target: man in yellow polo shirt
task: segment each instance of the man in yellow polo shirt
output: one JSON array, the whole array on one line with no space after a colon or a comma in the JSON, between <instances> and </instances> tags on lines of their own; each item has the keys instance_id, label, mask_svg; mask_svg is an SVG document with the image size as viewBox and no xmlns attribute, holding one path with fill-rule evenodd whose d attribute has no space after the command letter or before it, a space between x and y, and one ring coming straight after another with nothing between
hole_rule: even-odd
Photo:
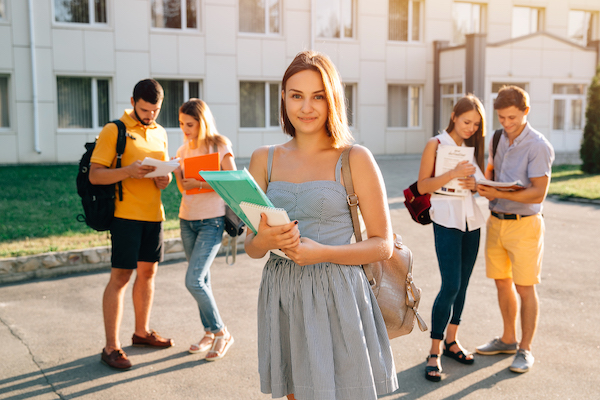
<instances>
[{"instance_id":1,"label":"man in yellow polo shirt","mask_svg":"<svg viewBox=\"0 0 600 400\"><path fill-rule=\"evenodd\" d=\"M124 294L134 270L138 270L133 287L133 301L135 316L135 331L132 338L133 344L166 348L173 345L173 340L162 338L148 326L154 291L154 280L159 261L163 259L163 230L164 210L161 200L161 190L166 188L171 180L171 175L145 179L146 174L153 171L155 167L141 165L143 158L149 157L164 161L168 160L167 133L155 120L160 111L164 95L161 85L151 78L138 82L134 88L131 100L133 110L126 110L120 120L125 124L127 132L126 144L121 168L116 168L116 145L118 130L115 124L109 123L100 132L92 157L89 177L92 184L106 185L122 182L123 192L122 202L117 196L114 219L110 227L112 250L110 278L103 295L103 309L106 338L106 345L102 352L101 360L111 367L118 369L129 369L132 365L121 347L119 339L119 330L123 312Z\"/></svg>"},{"instance_id":2,"label":"man in yellow polo shirt","mask_svg":"<svg viewBox=\"0 0 600 400\"><path fill-rule=\"evenodd\" d=\"M509 369L515 373L527 373L533 366L532 343L537 326L539 311L539 302L535 285L540 283L545 227L542 215L542 204L547 194L551 177L551 166L555 156L553 147L543 135L532 127L527 120L529 109L529 95L521 88L514 86L505 86L498 93L494 106L503 129L494 157L491 142L489 163L494 172L494 179L498 182L512 182L520 180L526 188L518 191L501 191L488 186L478 185L478 193L489 200L491 215L487 224L486 249L486 275L495 280L503 323L503 334L488 343L476 348L477 354L488 355L503 353L516 355ZM517 341L516 325L518 310L518 297L521 301L521 340ZM485 173L487 178L492 174Z\"/></svg>"}]
</instances>

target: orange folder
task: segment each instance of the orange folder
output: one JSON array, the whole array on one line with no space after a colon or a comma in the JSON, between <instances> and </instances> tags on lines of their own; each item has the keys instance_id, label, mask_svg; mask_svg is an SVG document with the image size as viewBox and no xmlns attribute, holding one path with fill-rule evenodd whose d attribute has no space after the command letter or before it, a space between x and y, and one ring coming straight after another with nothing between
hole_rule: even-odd
<instances>
[{"instance_id":1,"label":"orange folder","mask_svg":"<svg viewBox=\"0 0 600 400\"><path fill-rule=\"evenodd\" d=\"M205 181L199 174L200 171L216 171L220 170L220 157L218 152L205 155L197 156L184 159L184 177L196 179L205 182ZM204 189L195 188L185 191L186 194L195 194L213 191L213 188L202 188Z\"/></svg>"}]
</instances>

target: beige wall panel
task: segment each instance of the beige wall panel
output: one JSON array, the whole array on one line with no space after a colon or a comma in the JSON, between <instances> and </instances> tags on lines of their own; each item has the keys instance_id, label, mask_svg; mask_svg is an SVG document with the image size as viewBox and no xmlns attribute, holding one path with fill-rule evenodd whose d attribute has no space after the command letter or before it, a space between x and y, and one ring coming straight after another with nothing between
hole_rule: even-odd
<instances>
[{"instance_id":1,"label":"beige wall panel","mask_svg":"<svg viewBox=\"0 0 600 400\"><path fill-rule=\"evenodd\" d=\"M54 29L52 33L53 39L52 53L53 57L53 63L54 69L63 72L81 72L85 70L84 61L84 33L82 30L62 29Z\"/></svg>"},{"instance_id":2,"label":"beige wall panel","mask_svg":"<svg viewBox=\"0 0 600 400\"><path fill-rule=\"evenodd\" d=\"M236 11L237 13L237 7L222 5L205 5L206 19L206 50L208 54L234 55L236 51L236 36L238 31Z\"/></svg>"},{"instance_id":3,"label":"beige wall panel","mask_svg":"<svg viewBox=\"0 0 600 400\"><path fill-rule=\"evenodd\" d=\"M284 40L280 39L263 39L262 42L261 56L262 60L262 68L261 72L263 76L270 77L277 77L279 81L284 73L287 66L285 55L286 44Z\"/></svg>"},{"instance_id":4,"label":"beige wall panel","mask_svg":"<svg viewBox=\"0 0 600 400\"><path fill-rule=\"evenodd\" d=\"M179 73L191 76L202 76L206 74L205 38L204 36L180 35L178 38L178 51Z\"/></svg>"},{"instance_id":5,"label":"beige wall panel","mask_svg":"<svg viewBox=\"0 0 600 400\"><path fill-rule=\"evenodd\" d=\"M151 73L154 75L158 74L169 75L175 75L178 71L178 40L176 35L170 34L155 34L150 34L151 51L149 52L151 64Z\"/></svg>"},{"instance_id":6,"label":"beige wall panel","mask_svg":"<svg viewBox=\"0 0 600 400\"><path fill-rule=\"evenodd\" d=\"M11 135L6 135L0 134L0 164L14 164L20 161L17 156L18 153L17 136L13 134Z\"/></svg>"},{"instance_id":7,"label":"beige wall panel","mask_svg":"<svg viewBox=\"0 0 600 400\"><path fill-rule=\"evenodd\" d=\"M150 42L149 32L151 27L150 12L150 2L146 0L121 0L110 2L114 11L110 14L114 20L114 29L116 37L116 51L132 51L137 52L149 50ZM138 16L138 18L131 18L134 16Z\"/></svg>"},{"instance_id":8,"label":"beige wall panel","mask_svg":"<svg viewBox=\"0 0 600 400\"><path fill-rule=\"evenodd\" d=\"M11 26L6 26L0 25L0 69L11 69L15 66L13 66L12 38Z\"/></svg>"},{"instance_id":9,"label":"beige wall panel","mask_svg":"<svg viewBox=\"0 0 600 400\"><path fill-rule=\"evenodd\" d=\"M239 102L239 83L236 72L236 58L232 56L207 56L207 77L204 86L204 94L207 102L212 103L218 103L229 104Z\"/></svg>"},{"instance_id":10,"label":"beige wall panel","mask_svg":"<svg viewBox=\"0 0 600 400\"><path fill-rule=\"evenodd\" d=\"M262 54L262 44L261 39L245 37L240 37L237 41L237 74L246 77L250 76L255 77L260 77L262 69L262 57L258 56Z\"/></svg>"},{"instance_id":11,"label":"beige wall panel","mask_svg":"<svg viewBox=\"0 0 600 400\"><path fill-rule=\"evenodd\" d=\"M85 67L86 71L92 72L109 73L113 74L115 71L115 34L111 31L90 31L84 31L84 52Z\"/></svg>"}]
</instances>

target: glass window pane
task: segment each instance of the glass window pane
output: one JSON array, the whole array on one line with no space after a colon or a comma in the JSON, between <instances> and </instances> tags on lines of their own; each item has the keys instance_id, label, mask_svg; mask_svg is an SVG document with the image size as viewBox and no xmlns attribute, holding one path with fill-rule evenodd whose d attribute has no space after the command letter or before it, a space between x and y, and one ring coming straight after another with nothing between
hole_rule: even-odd
<instances>
[{"instance_id":1,"label":"glass window pane","mask_svg":"<svg viewBox=\"0 0 600 400\"><path fill-rule=\"evenodd\" d=\"M269 13L269 33L280 33L280 4L279 0L270 0Z\"/></svg>"},{"instance_id":2,"label":"glass window pane","mask_svg":"<svg viewBox=\"0 0 600 400\"><path fill-rule=\"evenodd\" d=\"M240 82L240 127L265 127L265 84L262 82Z\"/></svg>"},{"instance_id":3,"label":"glass window pane","mask_svg":"<svg viewBox=\"0 0 600 400\"><path fill-rule=\"evenodd\" d=\"M454 84L445 84L441 85L441 91L443 95L449 94L453 94L454 92Z\"/></svg>"},{"instance_id":4,"label":"glass window pane","mask_svg":"<svg viewBox=\"0 0 600 400\"><path fill-rule=\"evenodd\" d=\"M92 117L91 78L73 78L57 77L58 128L92 128Z\"/></svg>"},{"instance_id":5,"label":"glass window pane","mask_svg":"<svg viewBox=\"0 0 600 400\"><path fill-rule=\"evenodd\" d=\"M346 102L346 107L348 124L349 126L353 126L353 106L354 108L353 89L354 85L349 84L344 86Z\"/></svg>"},{"instance_id":6,"label":"glass window pane","mask_svg":"<svg viewBox=\"0 0 600 400\"><path fill-rule=\"evenodd\" d=\"M568 31L568 36L570 39L583 46L586 46L591 38L591 24L592 18L591 12L575 10L569 10Z\"/></svg>"},{"instance_id":7,"label":"glass window pane","mask_svg":"<svg viewBox=\"0 0 600 400\"><path fill-rule=\"evenodd\" d=\"M527 7L518 7L513 7L512 24L512 37L518 37L530 34L537 31L537 10Z\"/></svg>"},{"instance_id":8,"label":"glass window pane","mask_svg":"<svg viewBox=\"0 0 600 400\"><path fill-rule=\"evenodd\" d=\"M453 18L453 43L460 44L465 43L465 35L471 32L471 4L465 3L455 2L453 5L453 10L452 14Z\"/></svg>"},{"instance_id":9,"label":"glass window pane","mask_svg":"<svg viewBox=\"0 0 600 400\"><path fill-rule=\"evenodd\" d=\"M555 99L554 101L553 130L564 130L565 110L565 100L561 99Z\"/></svg>"},{"instance_id":10,"label":"glass window pane","mask_svg":"<svg viewBox=\"0 0 600 400\"><path fill-rule=\"evenodd\" d=\"M271 83L273 84L269 84L269 107L270 117L269 126L276 127L280 125L279 118L279 108L280 100L281 96L279 88L279 84L275 83Z\"/></svg>"},{"instance_id":11,"label":"glass window pane","mask_svg":"<svg viewBox=\"0 0 600 400\"><path fill-rule=\"evenodd\" d=\"M444 98L442 99L441 110L441 117L440 126L444 128L445 129L450 120L450 118L455 102L454 98Z\"/></svg>"},{"instance_id":12,"label":"glass window pane","mask_svg":"<svg viewBox=\"0 0 600 400\"><path fill-rule=\"evenodd\" d=\"M498 92L502 87L507 86L516 86L522 88L523 90L527 90L526 86L528 85L525 83L513 83L497 82L493 82L492 85L492 93L498 93ZM462 89L461 87L461 91L462 93Z\"/></svg>"},{"instance_id":13,"label":"glass window pane","mask_svg":"<svg viewBox=\"0 0 600 400\"><path fill-rule=\"evenodd\" d=\"M340 38L340 32L341 19L340 10L340 0L316 0L317 13L316 14L316 31L318 37L333 38Z\"/></svg>"},{"instance_id":14,"label":"glass window pane","mask_svg":"<svg viewBox=\"0 0 600 400\"><path fill-rule=\"evenodd\" d=\"M109 102L109 81L106 79L97 79L97 92L98 100L97 98L98 116L98 125L102 126L110 121Z\"/></svg>"},{"instance_id":15,"label":"glass window pane","mask_svg":"<svg viewBox=\"0 0 600 400\"><path fill-rule=\"evenodd\" d=\"M574 130L578 130L583 129L583 99L575 99L571 101L571 110L570 129Z\"/></svg>"},{"instance_id":16,"label":"glass window pane","mask_svg":"<svg viewBox=\"0 0 600 400\"><path fill-rule=\"evenodd\" d=\"M388 89L388 127L408 127L408 87L399 85L390 85Z\"/></svg>"},{"instance_id":17,"label":"glass window pane","mask_svg":"<svg viewBox=\"0 0 600 400\"><path fill-rule=\"evenodd\" d=\"M105 23L107 22L106 11L106 0L95 0L94 8L95 14L95 22L98 23Z\"/></svg>"},{"instance_id":18,"label":"glass window pane","mask_svg":"<svg viewBox=\"0 0 600 400\"><path fill-rule=\"evenodd\" d=\"M189 82L188 87L189 98L200 98L200 83L198 82Z\"/></svg>"},{"instance_id":19,"label":"glass window pane","mask_svg":"<svg viewBox=\"0 0 600 400\"><path fill-rule=\"evenodd\" d=\"M409 0L389 0L389 40L402 41L408 41L408 8Z\"/></svg>"},{"instance_id":20,"label":"glass window pane","mask_svg":"<svg viewBox=\"0 0 600 400\"><path fill-rule=\"evenodd\" d=\"M0 19L6 18L5 17L5 7L4 0L0 0Z\"/></svg>"},{"instance_id":21,"label":"glass window pane","mask_svg":"<svg viewBox=\"0 0 600 400\"><path fill-rule=\"evenodd\" d=\"M412 36L409 40L415 41L419 41L420 39L420 1L413 1L412 6Z\"/></svg>"},{"instance_id":22,"label":"glass window pane","mask_svg":"<svg viewBox=\"0 0 600 400\"><path fill-rule=\"evenodd\" d=\"M174 128L179 127L179 119L178 110L184 100L184 90L183 86L184 82L181 80L157 80L163 88L164 92L164 98L161 109L156 122L166 128Z\"/></svg>"},{"instance_id":23,"label":"glass window pane","mask_svg":"<svg viewBox=\"0 0 600 400\"><path fill-rule=\"evenodd\" d=\"M186 22L187 28L194 29L198 27L197 20L197 0L187 0L186 3Z\"/></svg>"},{"instance_id":24,"label":"glass window pane","mask_svg":"<svg viewBox=\"0 0 600 400\"><path fill-rule=\"evenodd\" d=\"M152 26L158 28L164 28L181 29L182 25L181 20L181 0L152 0Z\"/></svg>"},{"instance_id":25,"label":"glass window pane","mask_svg":"<svg viewBox=\"0 0 600 400\"><path fill-rule=\"evenodd\" d=\"M457 93L462 95L463 92L462 83L458 83L457 86Z\"/></svg>"},{"instance_id":26,"label":"glass window pane","mask_svg":"<svg viewBox=\"0 0 600 400\"><path fill-rule=\"evenodd\" d=\"M57 0L54 2L55 8L55 20L58 22L81 23L89 23L89 0Z\"/></svg>"},{"instance_id":27,"label":"glass window pane","mask_svg":"<svg viewBox=\"0 0 600 400\"><path fill-rule=\"evenodd\" d=\"M240 0L239 5L239 28L240 32L261 33L265 33L265 13L264 0Z\"/></svg>"},{"instance_id":28,"label":"glass window pane","mask_svg":"<svg viewBox=\"0 0 600 400\"><path fill-rule=\"evenodd\" d=\"M416 127L420 125L420 95L419 97L420 91L420 87L410 87L411 99L410 109L411 111L411 116L410 127Z\"/></svg>"},{"instance_id":29,"label":"glass window pane","mask_svg":"<svg viewBox=\"0 0 600 400\"><path fill-rule=\"evenodd\" d=\"M344 38L349 38L353 37L353 28L352 23L353 5L352 7L353 0L343 0L342 11L342 17L344 33Z\"/></svg>"},{"instance_id":30,"label":"glass window pane","mask_svg":"<svg viewBox=\"0 0 600 400\"><path fill-rule=\"evenodd\" d=\"M8 77L0 77L0 127L9 127L9 112L8 91Z\"/></svg>"}]
</instances>

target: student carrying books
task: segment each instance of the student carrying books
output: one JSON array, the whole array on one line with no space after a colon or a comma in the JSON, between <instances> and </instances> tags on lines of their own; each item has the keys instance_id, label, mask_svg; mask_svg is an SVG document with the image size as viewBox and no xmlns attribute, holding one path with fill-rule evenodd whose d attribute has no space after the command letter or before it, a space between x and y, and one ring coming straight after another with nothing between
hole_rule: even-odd
<instances>
[{"instance_id":1,"label":"student carrying books","mask_svg":"<svg viewBox=\"0 0 600 400\"><path fill-rule=\"evenodd\" d=\"M200 341L191 345L189 349L190 353L208 352L204 358L210 362L224 357L234 340L222 321L212 292L210 278L210 267L214 260L221 244L224 228L225 203L198 174L198 168L218 170L237 170L230 141L224 136L218 134L213 116L207 104L203 100L192 98L179 108L179 118L180 126L185 136L184 144L177 150L177 155L180 159L180 167L175 170L176 181L182 196L179 214L182 244L189 264L185 279L186 286L198 304L200 316L204 331L203 336Z\"/></svg>"}]
</instances>

